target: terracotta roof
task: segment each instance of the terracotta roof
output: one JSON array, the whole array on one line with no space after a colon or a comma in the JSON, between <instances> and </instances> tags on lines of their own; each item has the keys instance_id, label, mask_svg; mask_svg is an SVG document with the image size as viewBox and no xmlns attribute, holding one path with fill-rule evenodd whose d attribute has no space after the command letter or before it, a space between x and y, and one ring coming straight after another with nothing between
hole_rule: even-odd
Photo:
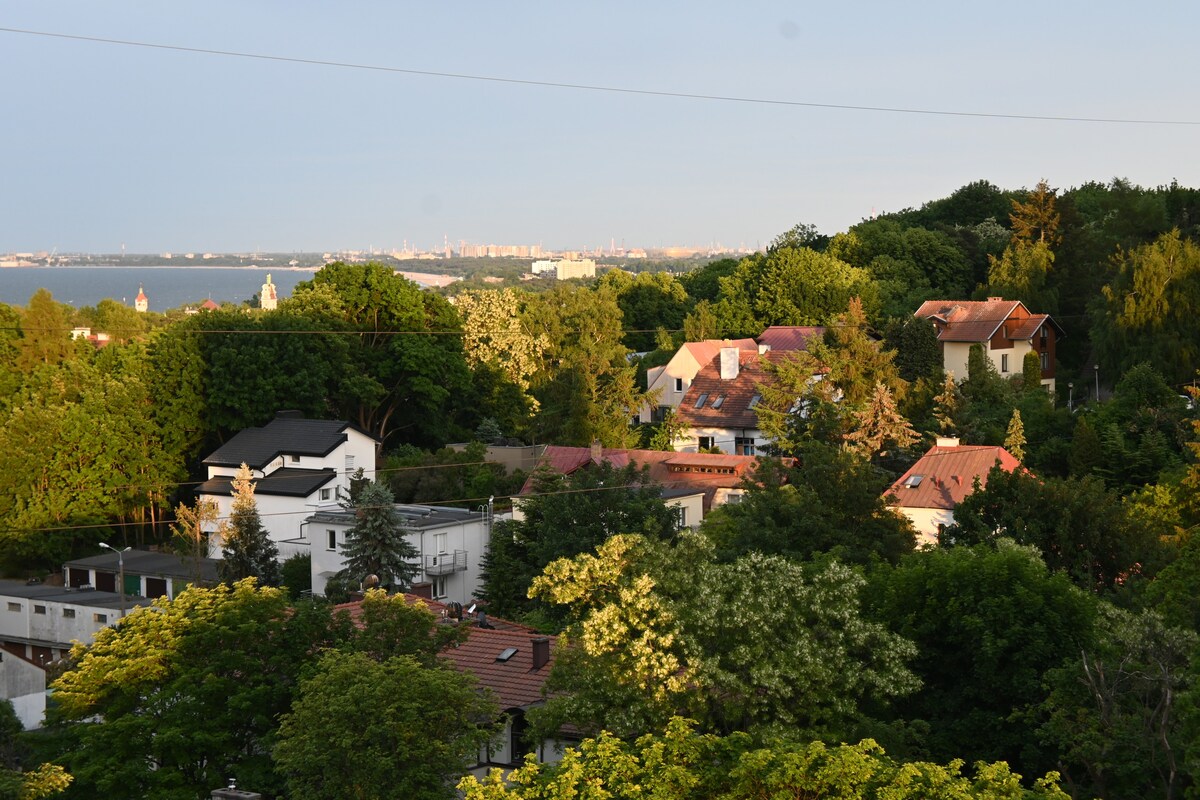
<instances>
[{"instance_id":1,"label":"terracotta roof","mask_svg":"<svg viewBox=\"0 0 1200 800\"><path fill-rule=\"evenodd\" d=\"M981 487L986 485L988 472L998 463L1004 470L1009 472L1020 467L1020 461L1002 447L960 445L954 446L935 445L888 489L888 504L894 507L952 509L974 491L974 481L978 477Z\"/></svg>"},{"instance_id":2,"label":"terracotta roof","mask_svg":"<svg viewBox=\"0 0 1200 800\"><path fill-rule=\"evenodd\" d=\"M713 339L696 342L685 342L680 349L687 349L701 367L707 364L715 358L723 347L735 347L740 350L757 351L758 345L754 339L745 338L734 340L727 339L723 340Z\"/></svg>"},{"instance_id":3,"label":"terracotta roof","mask_svg":"<svg viewBox=\"0 0 1200 800\"><path fill-rule=\"evenodd\" d=\"M465 641L456 646L451 646L440 654L460 671L468 672L475 676L480 684L493 692L501 709L525 708L543 701L542 689L554 662L556 637L545 635L506 621L490 618L488 623L496 625L495 629L478 628L470 619L459 623L444 623L468 626L469 633ZM533 669L533 641L545 638L549 643L549 661L537 669ZM436 615L441 616L447 605L411 595L404 595L409 604L424 603ZM334 611L346 611L357 625L361 614L361 601L335 606ZM509 649L516 651L503 660L499 659Z\"/></svg>"},{"instance_id":4,"label":"terracotta roof","mask_svg":"<svg viewBox=\"0 0 1200 800\"><path fill-rule=\"evenodd\" d=\"M738 376L730 380L722 380L720 373L720 360L719 356L707 364L697 373L677 410L677 418L689 427L734 428L750 429L758 427L757 414L751 406L754 397L759 395L759 385L770 380L762 365L764 360L774 362L788 355L788 351L769 351L764 354L740 352ZM703 403L696 407L703 394Z\"/></svg>"},{"instance_id":5,"label":"terracotta roof","mask_svg":"<svg viewBox=\"0 0 1200 800\"><path fill-rule=\"evenodd\" d=\"M820 326L769 326L758 338L759 344L770 346L770 350L783 351L793 351L798 350L807 351L810 341L823 337L826 329Z\"/></svg>"},{"instance_id":6,"label":"terracotta roof","mask_svg":"<svg viewBox=\"0 0 1200 800\"><path fill-rule=\"evenodd\" d=\"M219 310L221 306L210 298L204 301L199 307L202 310Z\"/></svg>"},{"instance_id":7,"label":"terracotta roof","mask_svg":"<svg viewBox=\"0 0 1200 800\"><path fill-rule=\"evenodd\" d=\"M631 463L648 467L650 481L663 487L665 495L680 496L681 491L704 492L704 508L710 510L716 488L740 488L743 479L751 473L758 459L753 456L601 448L596 456L591 448L548 445L540 463L564 475L568 475L586 465L603 461L619 468ZM534 480L530 475L519 494L532 493Z\"/></svg>"},{"instance_id":8,"label":"terracotta roof","mask_svg":"<svg viewBox=\"0 0 1200 800\"><path fill-rule=\"evenodd\" d=\"M916 317L936 319L946 324L939 326L939 341L981 342L989 340L1006 320L1022 305L1019 301L994 299L985 301L932 300L924 302L915 313Z\"/></svg>"},{"instance_id":9,"label":"terracotta roof","mask_svg":"<svg viewBox=\"0 0 1200 800\"><path fill-rule=\"evenodd\" d=\"M1051 321L1050 315L1038 314L1022 320L1015 320L1007 325L1005 333L1007 339L1021 341L1032 339L1045 322Z\"/></svg>"}]
</instances>

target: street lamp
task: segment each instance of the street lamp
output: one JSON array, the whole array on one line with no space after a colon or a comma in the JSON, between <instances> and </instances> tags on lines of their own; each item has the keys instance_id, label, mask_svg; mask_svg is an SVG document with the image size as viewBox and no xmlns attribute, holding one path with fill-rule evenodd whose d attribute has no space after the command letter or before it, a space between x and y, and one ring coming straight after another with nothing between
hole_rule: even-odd
<instances>
[{"instance_id":1,"label":"street lamp","mask_svg":"<svg viewBox=\"0 0 1200 800\"><path fill-rule=\"evenodd\" d=\"M1098 378L1099 368L1098 364L1094 364L1095 385L1096 397L1096 402L1099 403L1099 385Z\"/></svg>"},{"instance_id":2,"label":"street lamp","mask_svg":"<svg viewBox=\"0 0 1200 800\"><path fill-rule=\"evenodd\" d=\"M1069 411L1073 411L1073 382L1069 382L1068 386L1069 390L1069 394L1068 407Z\"/></svg>"},{"instance_id":3,"label":"street lamp","mask_svg":"<svg viewBox=\"0 0 1200 800\"><path fill-rule=\"evenodd\" d=\"M118 555L119 569L120 610L120 617L124 618L126 610L126 604L124 584L123 554L132 548L129 547L119 550L104 542L100 542L98 545L112 551Z\"/></svg>"}]
</instances>

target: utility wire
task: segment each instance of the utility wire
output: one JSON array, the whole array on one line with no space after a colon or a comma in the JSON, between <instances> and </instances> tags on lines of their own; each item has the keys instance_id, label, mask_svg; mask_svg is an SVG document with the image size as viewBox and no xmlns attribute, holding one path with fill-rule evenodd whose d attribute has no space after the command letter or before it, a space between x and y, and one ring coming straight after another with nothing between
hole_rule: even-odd
<instances>
[{"instance_id":1,"label":"utility wire","mask_svg":"<svg viewBox=\"0 0 1200 800\"><path fill-rule=\"evenodd\" d=\"M237 58L449 79L596 92L730 103L898 114L1055 122L1176 126L1200 126L1200 121L1184 120L1091 117L999 113L830 103L669 91L602 85L502 77L498 76L414 69L357 63L195 47L6 27L0 27L0 32L85 42Z\"/></svg>"}]
</instances>

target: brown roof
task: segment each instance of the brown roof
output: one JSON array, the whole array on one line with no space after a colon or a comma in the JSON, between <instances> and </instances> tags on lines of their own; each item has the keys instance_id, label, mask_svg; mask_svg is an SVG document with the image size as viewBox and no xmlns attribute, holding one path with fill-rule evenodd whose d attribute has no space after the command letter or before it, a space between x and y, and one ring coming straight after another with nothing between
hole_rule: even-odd
<instances>
[{"instance_id":1,"label":"brown roof","mask_svg":"<svg viewBox=\"0 0 1200 800\"><path fill-rule=\"evenodd\" d=\"M1005 336L1010 340L1023 341L1032 339L1045 322L1052 321L1048 314L1037 314L1022 320L1014 320L1006 326Z\"/></svg>"},{"instance_id":2,"label":"brown roof","mask_svg":"<svg viewBox=\"0 0 1200 800\"><path fill-rule=\"evenodd\" d=\"M823 337L826 329L820 326L770 326L764 330L758 339L759 344L770 346L770 350L783 351L793 351L798 350L807 351L809 343L813 340Z\"/></svg>"},{"instance_id":3,"label":"brown roof","mask_svg":"<svg viewBox=\"0 0 1200 800\"><path fill-rule=\"evenodd\" d=\"M464 641L443 651L440 655L453 664L456 669L474 675L481 686L491 689L502 710L527 707L543 701L542 689L554 662L556 637L544 635L514 623L489 617L488 621L495 629L480 628L469 618L459 622L447 621L442 624L466 625L469 633ZM550 653L548 662L537 669L533 669L532 644L535 639L549 639ZM411 595L404 595L409 604L423 603L439 617L448 605ZM335 606L335 611L346 611L357 625L361 615L361 601ZM516 651L503 660L498 660L510 647Z\"/></svg>"},{"instance_id":4,"label":"brown roof","mask_svg":"<svg viewBox=\"0 0 1200 800\"><path fill-rule=\"evenodd\" d=\"M952 509L974 491L974 482L978 477L981 487L986 485L988 472L998 463L1004 470L1009 472L1020 467L1020 461L1002 447L958 445L957 446L935 445L889 488L887 493L889 505L896 507Z\"/></svg>"},{"instance_id":5,"label":"brown roof","mask_svg":"<svg viewBox=\"0 0 1200 800\"><path fill-rule=\"evenodd\" d=\"M1024 308L1020 301L1010 301L998 299L991 299L984 301L931 300L924 302L914 315L920 318L930 318L939 323L939 341L980 342L989 340L1006 320L1019 308Z\"/></svg>"},{"instance_id":6,"label":"brown roof","mask_svg":"<svg viewBox=\"0 0 1200 800\"><path fill-rule=\"evenodd\" d=\"M749 476L758 460L755 456L602 448L570 447L549 445L539 462L561 474L568 475L589 464L606 462L619 469L631 463L648 468L649 479L676 497L683 490L693 490L697 493L704 493L704 508L710 510L716 488L738 488L745 477ZM534 480L531 475L521 490L522 495L532 493Z\"/></svg>"},{"instance_id":7,"label":"brown roof","mask_svg":"<svg viewBox=\"0 0 1200 800\"><path fill-rule=\"evenodd\" d=\"M697 373L677 410L677 418L690 427L751 429L758 427L757 413L751 406L754 397L760 395L759 385L770 380L762 365L764 360L774 362L789 354L785 351L769 351L764 354L739 352L739 373L732 380L722 380L720 373L720 357L714 358ZM705 395L702 406L696 407L701 395Z\"/></svg>"}]
</instances>

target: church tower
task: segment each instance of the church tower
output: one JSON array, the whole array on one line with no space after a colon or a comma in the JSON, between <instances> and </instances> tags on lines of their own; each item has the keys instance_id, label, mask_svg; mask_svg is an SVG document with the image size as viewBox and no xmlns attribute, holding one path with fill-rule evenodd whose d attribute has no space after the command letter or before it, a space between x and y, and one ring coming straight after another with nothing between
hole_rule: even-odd
<instances>
[{"instance_id":1,"label":"church tower","mask_svg":"<svg viewBox=\"0 0 1200 800\"><path fill-rule=\"evenodd\" d=\"M263 284L260 295L260 307L264 310L275 310L277 307L277 297L276 286L272 283L270 272L266 277L266 283Z\"/></svg>"},{"instance_id":2,"label":"church tower","mask_svg":"<svg viewBox=\"0 0 1200 800\"><path fill-rule=\"evenodd\" d=\"M135 311L144 313L148 311L148 298L145 294L142 286L139 284L139 292L135 299Z\"/></svg>"}]
</instances>

